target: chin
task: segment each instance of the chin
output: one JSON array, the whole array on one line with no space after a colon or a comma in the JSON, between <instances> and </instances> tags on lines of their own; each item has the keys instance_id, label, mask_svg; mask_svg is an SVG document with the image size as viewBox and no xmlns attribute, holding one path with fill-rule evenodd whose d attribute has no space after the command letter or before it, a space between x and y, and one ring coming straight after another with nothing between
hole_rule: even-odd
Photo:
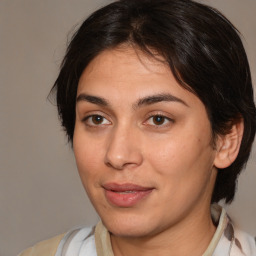
<instances>
[{"instance_id":1,"label":"chin","mask_svg":"<svg viewBox=\"0 0 256 256\"><path fill-rule=\"evenodd\" d=\"M151 232L148 231L150 230L146 230L145 226L141 225L140 226L136 225L123 224L116 225L111 223L108 227L104 222L104 224L107 228L109 232L115 236L122 237L126 237L135 238L148 236Z\"/></svg>"},{"instance_id":2,"label":"chin","mask_svg":"<svg viewBox=\"0 0 256 256\"><path fill-rule=\"evenodd\" d=\"M146 216L142 214L136 216L135 215L123 216L123 217L119 215L116 217L109 215L112 218L102 218L103 223L110 233L116 236L123 237L144 237L154 233L155 230L154 225L151 218L150 217L151 221L148 221Z\"/></svg>"}]
</instances>

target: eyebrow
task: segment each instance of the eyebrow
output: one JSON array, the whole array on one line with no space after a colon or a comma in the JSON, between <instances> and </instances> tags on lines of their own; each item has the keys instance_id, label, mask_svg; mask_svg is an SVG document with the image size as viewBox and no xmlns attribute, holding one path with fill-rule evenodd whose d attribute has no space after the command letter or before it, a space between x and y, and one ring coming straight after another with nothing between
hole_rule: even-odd
<instances>
[{"instance_id":1,"label":"eyebrow","mask_svg":"<svg viewBox=\"0 0 256 256\"><path fill-rule=\"evenodd\" d=\"M150 96L145 97L138 100L134 107L135 108L145 105L150 105L155 104L161 102L175 102L180 103L188 107L188 104L186 102L179 98L171 94L167 93L162 93L164 94L158 94Z\"/></svg>"},{"instance_id":2,"label":"eyebrow","mask_svg":"<svg viewBox=\"0 0 256 256\"><path fill-rule=\"evenodd\" d=\"M77 104L79 102L84 101L94 104L104 106L108 106L110 105L107 100L101 97L95 96L85 94L81 93L83 94L80 94L76 99Z\"/></svg>"},{"instance_id":3,"label":"eyebrow","mask_svg":"<svg viewBox=\"0 0 256 256\"><path fill-rule=\"evenodd\" d=\"M159 94L147 96L140 99L134 104L133 103L133 108L135 109L142 106L146 105L150 105L155 104L161 102L175 102L180 103L188 107L188 105L186 102L179 98L171 94L167 93L162 93L164 94ZM93 104L100 105L105 107L110 106L110 103L105 99L101 97L97 96L90 95L82 93L77 97L76 101L77 103L83 101L85 101Z\"/></svg>"}]
</instances>

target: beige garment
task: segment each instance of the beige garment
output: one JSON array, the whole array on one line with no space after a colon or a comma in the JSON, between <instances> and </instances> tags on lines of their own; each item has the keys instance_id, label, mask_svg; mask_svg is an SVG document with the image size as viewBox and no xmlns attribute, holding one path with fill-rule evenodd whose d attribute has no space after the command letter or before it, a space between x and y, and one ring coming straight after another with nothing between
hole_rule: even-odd
<instances>
[{"instance_id":1,"label":"beige garment","mask_svg":"<svg viewBox=\"0 0 256 256\"><path fill-rule=\"evenodd\" d=\"M40 242L34 246L27 249L17 256L54 256L56 252L60 242L64 236L66 234L62 234L60 235L59 235L50 239L43 241Z\"/></svg>"},{"instance_id":2,"label":"beige garment","mask_svg":"<svg viewBox=\"0 0 256 256\"><path fill-rule=\"evenodd\" d=\"M97 225L95 231L95 242L96 246L97 256L114 256L114 255L111 244L110 235L108 231L102 223L101 220Z\"/></svg>"}]
</instances>

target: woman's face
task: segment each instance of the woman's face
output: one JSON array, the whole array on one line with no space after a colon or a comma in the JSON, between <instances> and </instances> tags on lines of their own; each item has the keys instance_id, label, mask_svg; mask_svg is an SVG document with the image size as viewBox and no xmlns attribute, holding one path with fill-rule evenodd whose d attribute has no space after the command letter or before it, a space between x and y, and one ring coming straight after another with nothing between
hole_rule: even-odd
<instances>
[{"instance_id":1,"label":"woman's face","mask_svg":"<svg viewBox=\"0 0 256 256\"><path fill-rule=\"evenodd\" d=\"M153 235L183 223L189 223L200 215L209 214L209 206L216 176L216 170L214 163L216 153L212 146L211 128L204 105L195 95L182 88L175 80L170 70L166 65L137 52L129 48L104 51L93 60L84 71L80 79L77 92L76 119L73 144L77 165L82 182L92 203L109 231L116 235L133 237L140 236Z\"/></svg>"}]
</instances>

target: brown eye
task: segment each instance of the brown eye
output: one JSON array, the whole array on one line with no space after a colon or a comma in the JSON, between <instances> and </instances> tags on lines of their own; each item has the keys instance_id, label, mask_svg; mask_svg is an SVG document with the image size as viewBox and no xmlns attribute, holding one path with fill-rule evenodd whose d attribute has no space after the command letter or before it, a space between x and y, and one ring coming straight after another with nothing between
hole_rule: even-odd
<instances>
[{"instance_id":1,"label":"brown eye","mask_svg":"<svg viewBox=\"0 0 256 256\"><path fill-rule=\"evenodd\" d=\"M91 117L91 120L93 124L97 125L102 124L102 123L104 119L102 116L99 115L95 115Z\"/></svg>"},{"instance_id":2,"label":"brown eye","mask_svg":"<svg viewBox=\"0 0 256 256\"><path fill-rule=\"evenodd\" d=\"M157 114L155 115L153 115L148 118L144 124L157 128L156 127L162 128L160 127L166 127L170 125L170 124L174 122L174 120L170 118L163 115Z\"/></svg>"},{"instance_id":3,"label":"brown eye","mask_svg":"<svg viewBox=\"0 0 256 256\"><path fill-rule=\"evenodd\" d=\"M166 122L166 117L158 115L159 116L155 115L157 116L153 116L152 119L152 120L155 125L160 125L164 124L165 120Z\"/></svg>"},{"instance_id":4,"label":"brown eye","mask_svg":"<svg viewBox=\"0 0 256 256\"><path fill-rule=\"evenodd\" d=\"M99 115L92 115L85 117L86 118L82 121L88 126L101 126L110 125L111 123L110 121L103 116Z\"/></svg>"}]
</instances>

